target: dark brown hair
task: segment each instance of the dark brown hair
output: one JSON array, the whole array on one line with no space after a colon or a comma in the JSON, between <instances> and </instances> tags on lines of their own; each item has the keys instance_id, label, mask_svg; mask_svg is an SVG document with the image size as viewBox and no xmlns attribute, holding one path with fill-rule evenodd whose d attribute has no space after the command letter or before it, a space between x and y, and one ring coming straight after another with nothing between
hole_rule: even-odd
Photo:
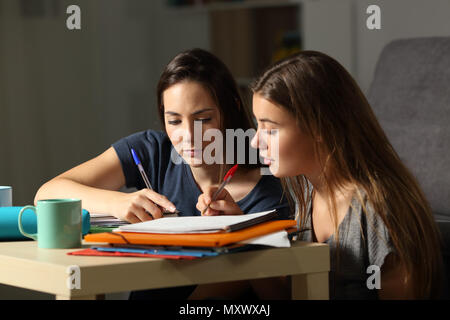
<instances>
[{"instance_id":1,"label":"dark brown hair","mask_svg":"<svg viewBox=\"0 0 450 320\"><path fill-rule=\"evenodd\" d=\"M248 129L255 129L255 125L248 109L244 104L239 93L237 85L231 73L224 63L214 55L206 50L195 48L180 53L173 58L164 69L157 86L157 98L158 110L161 124L165 129L163 92L170 87L176 84L186 81L193 81L201 84L208 90L218 107L223 121L221 130L225 138L225 129L241 129L245 131ZM246 163L241 166L248 168L260 167L260 164L248 164L249 154L247 151L249 150L250 141L246 141L245 158ZM237 158L237 149L235 149L235 158Z\"/></svg>"},{"instance_id":2,"label":"dark brown hair","mask_svg":"<svg viewBox=\"0 0 450 320\"><path fill-rule=\"evenodd\" d=\"M300 129L305 133L315 138L315 154L321 161L323 180L328 191L331 195L345 185L353 185L357 187L357 195L365 211L367 202L381 218L388 229L397 258L406 271L408 279L413 286L416 298L435 298L441 293L442 259L439 233L428 202L418 183L413 175L402 162L381 127L367 100L357 84L351 76L337 61L322 53L313 51L304 51L285 59L268 68L252 87L254 92L286 109L295 118ZM307 203L311 200L312 192L305 192L310 186L305 176L282 178L283 186L292 190L299 205L299 220L304 224L307 213ZM335 198L330 200L336 236L339 240Z\"/></svg>"}]
</instances>

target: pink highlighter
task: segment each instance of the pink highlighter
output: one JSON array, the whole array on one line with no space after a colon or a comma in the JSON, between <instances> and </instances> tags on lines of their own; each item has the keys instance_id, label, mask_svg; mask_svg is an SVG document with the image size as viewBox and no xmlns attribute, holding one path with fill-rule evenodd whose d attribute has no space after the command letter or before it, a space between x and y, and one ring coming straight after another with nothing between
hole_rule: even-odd
<instances>
[{"instance_id":1,"label":"pink highlighter","mask_svg":"<svg viewBox=\"0 0 450 320\"><path fill-rule=\"evenodd\" d=\"M236 164L228 171L224 177L222 182L219 187L213 195L210 203L216 200L217 197L224 188L229 181L230 181L238 167L238 164ZM210 206L210 204L208 204L208 206L202 211L201 215L203 216L206 211Z\"/></svg>"}]
</instances>

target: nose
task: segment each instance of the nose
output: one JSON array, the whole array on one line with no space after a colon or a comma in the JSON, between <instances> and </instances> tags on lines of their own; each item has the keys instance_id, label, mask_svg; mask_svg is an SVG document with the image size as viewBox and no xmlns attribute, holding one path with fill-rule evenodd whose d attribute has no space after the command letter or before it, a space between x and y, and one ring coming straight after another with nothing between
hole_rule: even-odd
<instances>
[{"instance_id":1,"label":"nose","mask_svg":"<svg viewBox=\"0 0 450 320\"><path fill-rule=\"evenodd\" d=\"M183 126L184 136L184 140L185 144L193 143L194 131L194 127L193 123L189 121L185 121L185 125Z\"/></svg>"},{"instance_id":2,"label":"nose","mask_svg":"<svg viewBox=\"0 0 450 320\"><path fill-rule=\"evenodd\" d=\"M171 139L175 145L182 147L191 146L195 145L194 144L194 124L193 122L183 121L182 123L177 129L172 132L171 137Z\"/></svg>"},{"instance_id":3,"label":"nose","mask_svg":"<svg viewBox=\"0 0 450 320\"><path fill-rule=\"evenodd\" d=\"M197 145L201 146L202 144L202 122L200 121L185 121L183 127L182 125L183 135L183 144L186 146L197 146Z\"/></svg>"},{"instance_id":4,"label":"nose","mask_svg":"<svg viewBox=\"0 0 450 320\"><path fill-rule=\"evenodd\" d=\"M264 130L262 130L263 132L262 132L258 129L255 135L251 141L251 146L254 148L258 148L261 150L265 150L269 147L268 146L266 139L266 135L264 133Z\"/></svg>"},{"instance_id":5,"label":"nose","mask_svg":"<svg viewBox=\"0 0 450 320\"><path fill-rule=\"evenodd\" d=\"M257 130L253 138L252 138L250 143L251 147L255 148L256 150L258 147L259 140L258 136L259 130Z\"/></svg>"}]
</instances>

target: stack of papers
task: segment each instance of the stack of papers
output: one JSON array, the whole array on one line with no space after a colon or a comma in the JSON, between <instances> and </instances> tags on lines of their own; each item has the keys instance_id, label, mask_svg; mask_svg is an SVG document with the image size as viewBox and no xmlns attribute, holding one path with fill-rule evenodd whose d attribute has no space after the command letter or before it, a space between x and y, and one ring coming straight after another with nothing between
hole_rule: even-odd
<instances>
[{"instance_id":1,"label":"stack of papers","mask_svg":"<svg viewBox=\"0 0 450 320\"><path fill-rule=\"evenodd\" d=\"M95 246L91 248L68 253L71 255L82 255L105 256L119 256L142 257L148 257L170 259L186 259L190 260L198 258L217 256L221 254L243 251L251 249L254 250L255 246L243 244L238 245L238 244L222 247L224 248L205 248L191 247L169 246L157 246L112 244L108 246Z\"/></svg>"},{"instance_id":2,"label":"stack of papers","mask_svg":"<svg viewBox=\"0 0 450 320\"><path fill-rule=\"evenodd\" d=\"M172 234L189 233L212 233L225 231L228 232L236 231L262 222L271 220L277 216L276 210L271 210L258 213L239 215L204 216L191 216L171 218L167 219L163 218L119 227L116 231L146 233Z\"/></svg>"},{"instance_id":3,"label":"stack of papers","mask_svg":"<svg viewBox=\"0 0 450 320\"><path fill-rule=\"evenodd\" d=\"M128 223L129 222L123 221L109 214L91 213L90 216L90 220L91 226L102 227L108 227L115 228L120 226L130 224Z\"/></svg>"},{"instance_id":4,"label":"stack of papers","mask_svg":"<svg viewBox=\"0 0 450 320\"><path fill-rule=\"evenodd\" d=\"M266 221L273 219L277 215L276 210L257 213L241 215L201 216L192 216L172 218L164 219L166 218L121 226L113 231L141 233L172 234L207 233L232 232ZM286 230L281 231L243 241L243 243L252 244L264 245L276 247L291 247Z\"/></svg>"},{"instance_id":5,"label":"stack of papers","mask_svg":"<svg viewBox=\"0 0 450 320\"><path fill-rule=\"evenodd\" d=\"M287 231L296 226L295 220L273 220L278 216L276 210L272 210L258 213L228 216L203 216L169 217L133 224L122 225L109 232L90 234L83 239L87 242L96 243L95 247L83 251L70 253L79 255L124 256L155 257L171 259L190 259L204 257L210 257L225 253L271 247L290 247L290 242ZM99 242L107 242L109 246L98 246Z\"/></svg>"}]
</instances>

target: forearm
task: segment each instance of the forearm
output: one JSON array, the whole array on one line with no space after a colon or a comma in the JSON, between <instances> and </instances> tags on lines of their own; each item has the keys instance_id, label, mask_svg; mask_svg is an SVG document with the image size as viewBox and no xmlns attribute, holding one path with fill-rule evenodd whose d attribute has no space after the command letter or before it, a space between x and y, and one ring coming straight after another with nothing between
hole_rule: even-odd
<instances>
[{"instance_id":1,"label":"forearm","mask_svg":"<svg viewBox=\"0 0 450 320\"><path fill-rule=\"evenodd\" d=\"M93 187L82 184L66 178L54 178L40 187L35 196L34 203L36 204L38 200L45 199L68 198L82 199L82 207L92 213L112 213L113 211L112 205L113 199L122 193L118 191L108 190Z\"/></svg>"}]
</instances>

